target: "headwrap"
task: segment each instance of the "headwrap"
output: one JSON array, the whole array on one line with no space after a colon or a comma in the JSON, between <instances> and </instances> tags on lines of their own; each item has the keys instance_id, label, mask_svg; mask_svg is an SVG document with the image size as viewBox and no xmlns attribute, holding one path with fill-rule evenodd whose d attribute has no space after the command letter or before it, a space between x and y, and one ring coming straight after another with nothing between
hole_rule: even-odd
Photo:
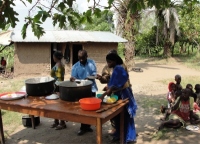
<instances>
[{"instance_id":1,"label":"headwrap","mask_svg":"<svg viewBox=\"0 0 200 144\"><path fill-rule=\"evenodd\" d=\"M171 87L174 83L175 86L175 83L174 82L170 82L168 85L168 89L171 93L172 90Z\"/></svg>"},{"instance_id":2,"label":"headwrap","mask_svg":"<svg viewBox=\"0 0 200 144\"><path fill-rule=\"evenodd\" d=\"M116 65L119 65L123 64L123 61L118 54L114 53L110 53L106 56L106 60L109 60L114 61L118 64Z\"/></svg>"}]
</instances>

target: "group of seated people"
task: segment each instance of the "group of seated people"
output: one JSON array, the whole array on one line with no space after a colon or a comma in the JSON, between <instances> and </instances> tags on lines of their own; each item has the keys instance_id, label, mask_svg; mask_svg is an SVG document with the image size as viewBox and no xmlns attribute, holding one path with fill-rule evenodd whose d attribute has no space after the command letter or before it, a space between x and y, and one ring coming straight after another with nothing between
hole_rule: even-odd
<instances>
[{"instance_id":1,"label":"group of seated people","mask_svg":"<svg viewBox=\"0 0 200 144\"><path fill-rule=\"evenodd\" d=\"M194 88L196 90L194 91L193 92L193 87L191 84L187 84L185 88L182 88L181 83L181 77L180 75L176 75L175 78L175 84L174 82L170 82L168 86L169 92L168 90L167 99L168 103L167 107L161 106L161 112L166 114L165 115L164 118L161 118L162 122L163 121L158 128L159 130L165 127L172 128L176 128L185 127L186 122L188 122L188 121L192 124L196 124L200 122L200 84L196 84Z\"/></svg>"}]
</instances>

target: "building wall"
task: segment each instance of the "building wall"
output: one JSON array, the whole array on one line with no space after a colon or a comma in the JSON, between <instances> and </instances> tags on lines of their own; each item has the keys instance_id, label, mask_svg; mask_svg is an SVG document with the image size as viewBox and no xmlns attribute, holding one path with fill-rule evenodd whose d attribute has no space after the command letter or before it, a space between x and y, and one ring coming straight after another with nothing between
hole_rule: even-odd
<instances>
[{"instance_id":1,"label":"building wall","mask_svg":"<svg viewBox=\"0 0 200 144\"><path fill-rule=\"evenodd\" d=\"M83 49L85 49L88 53L88 58L92 59L96 62L97 68L97 72L100 73L101 73L101 72L103 68L106 64L106 56L109 51L114 49L117 50L118 44L119 43L86 43L84 44L83 45Z\"/></svg>"},{"instance_id":2,"label":"building wall","mask_svg":"<svg viewBox=\"0 0 200 144\"><path fill-rule=\"evenodd\" d=\"M15 76L33 74L40 74L49 75L50 71L51 49L51 44L49 43L15 43L15 47L14 64L14 72Z\"/></svg>"},{"instance_id":3,"label":"building wall","mask_svg":"<svg viewBox=\"0 0 200 144\"><path fill-rule=\"evenodd\" d=\"M15 76L33 74L41 74L49 76L51 65L51 43L26 43L22 42L24 43L15 43L14 70ZM82 43L83 47L88 53L88 58L93 59L96 63L97 68L97 72L101 74L101 72L103 68L106 64L106 56L109 51L113 49L117 49L118 44L116 43ZM72 60L73 55L72 48L73 43L70 43L70 62L66 64L65 60L62 61L65 65L66 76L67 75L71 74ZM64 53L66 47L66 43L61 43L60 46L61 44L60 50Z\"/></svg>"}]
</instances>

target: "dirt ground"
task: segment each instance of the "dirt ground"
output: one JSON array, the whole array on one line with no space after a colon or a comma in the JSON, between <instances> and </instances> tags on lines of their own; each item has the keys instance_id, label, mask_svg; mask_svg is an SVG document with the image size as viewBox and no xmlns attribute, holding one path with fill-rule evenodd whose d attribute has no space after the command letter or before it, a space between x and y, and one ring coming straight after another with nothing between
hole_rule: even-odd
<instances>
[{"instance_id":1,"label":"dirt ground","mask_svg":"<svg viewBox=\"0 0 200 144\"><path fill-rule=\"evenodd\" d=\"M175 74L180 74L182 78L190 76L195 76L199 77L200 73L197 71L186 67L182 64L178 62L174 62L169 64L158 64L154 61L144 60L136 60L136 67L141 67L143 70L143 72L134 72L132 71L129 73L135 98L136 98L139 108L137 112L137 116L135 118L135 122L138 135L137 140L137 144L170 144L181 143L179 144L188 143L198 143L200 130L194 132L188 131L182 128L177 130L169 129L165 129L160 132L155 132L160 122L160 117L163 117L159 112L160 103L161 104L165 101L167 90L167 86L158 81L165 79L171 79L173 82ZM92 126L94 132L86 134L82 136L77 136L77 132L81 124L72 122L67 122L67 129L57 131L53 129L49 128L53 121L52 119L46 118L41 118L41 124L34 130L31 128L25 128L21 125L12 132L6 140L7 144L59 144L67 144L65 143L74 144L90 144L96 143L96 135L95 128L96 127ZM110 143L111 138L108 134L108 132L111 128L110 123L108 122L103 125L103 143L107 144ZM104 86L97 82L100 91Z\"/></svg>"}]
</instances>

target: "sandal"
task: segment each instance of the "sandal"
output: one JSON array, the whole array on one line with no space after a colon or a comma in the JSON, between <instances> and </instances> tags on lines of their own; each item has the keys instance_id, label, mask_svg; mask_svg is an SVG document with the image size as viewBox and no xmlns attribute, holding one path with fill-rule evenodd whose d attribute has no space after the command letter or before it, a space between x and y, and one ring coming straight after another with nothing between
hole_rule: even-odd
<instances>
[{"instance_id":1,"label":"sandal","mask_svg":"<svg viewBox=\"0 0 200 144\"><path fill-rule=\"evenodd\" d=\"M60 124L54 123L51 125L51 128L54 128L58 126Z\"/></svg>"},{"instance_id":2,"label":"sandal","mask_svg":"<svg viewBox=\"0 0 200 144\"><path fill-rule=\"evenodd\" d=\"M56 130L61 130L66 128L68 126L64 125L60 125L60 124L56 126L55 129Z\"/></svg>"}]
</instances>

